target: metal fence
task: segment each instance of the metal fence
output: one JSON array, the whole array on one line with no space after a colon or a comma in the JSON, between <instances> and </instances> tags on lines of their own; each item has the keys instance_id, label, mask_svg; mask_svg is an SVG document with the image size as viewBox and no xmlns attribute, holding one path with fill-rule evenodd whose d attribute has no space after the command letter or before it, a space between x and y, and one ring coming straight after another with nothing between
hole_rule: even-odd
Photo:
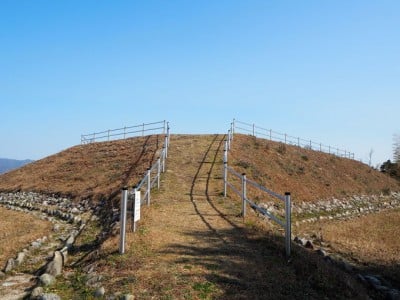
<instances>
[{"instance_id":1,"label":"metal fence","mask_svg":"<svg viewBox=\"0 0 400 300\"><path fill-rule=\"evenodd\" d=\"M288 192L283 196L247 178L245 173L240 174L231 167L228 166L228 154L233 138L233 136L229 130L228 134L228 138L225 143L223 162L224 197L227 197L228 187L241 198L242 206L242 216L246 217L246 204L250 204L250 207L279 224L285 231L285 249L287 257L289 257L291 253L291 194ZM285 212L283 220L266 209L262 207L249 197L248 192L248 185L276 199L283 201L285 205ZM235 179L237 184L240 184L240 188L234 185ZM229 174L234 177L230 180L229 178Z\"/></svg>"},{"instance_id":2,"label":"metal fence","mask_svg":"<svg viewBox=\"0 0 400 300\"><path fill-rule=\"evenodd\" d=\"M146 172L143 177L136 186L132 187L130 192L127 186L122 189L121 204L121 213L120 220L121 224L120 229L120 239L119 252L124 255L125 249L126 221L127 212L131 211L132 227L133 231L136 231L136 221L139 219L135 213L140 215L140 208L134 206L139 205L147 204L150 207L151 195L151 190L155 187L160 188L160 181L161 173L164 173L166 168L166 160L168 156L168 152L170 137L169 125L166 121L166 132L163 145L160 156L157 160ZM143 189L144 193L143 197L140 195ZM139 202L134 200L139 199Z\"/></svg>"},{"instance_id":3,"label":"metal fence","mask_svg":"<svg viewBox=\"0 0 400 300\"><path fill-rule=\"evenodd\" d=\"M295 137L287 134L274 131L271 129L267 129L257 126L253 124L242 122L234 119L228 134L241 133L249 134L256 137L261 137L273 141L281 142L287 144L327 153L335 155L341 157L345 157L350 159L354 159L354 153L351 152L345 149L341 149L320 143L298 137Z\"/></svg>"},{"instance_id":4,"label":"metal fence","mask_svg":"<svg viewBox=\"0 0 400 300\"><path fill-rule=\"evenodd\" d=\"M167 130L168 126L168 122L164 121L155 122L151 123L143 123L138 125L108 130L86 134L81 135L81 144L86 144L95 142L115 140L118 139L124 139L129 137L140 136L144 136L150 133L154 134L155 133L160 133L165 134Z\"/></svg>"}]
</instances>

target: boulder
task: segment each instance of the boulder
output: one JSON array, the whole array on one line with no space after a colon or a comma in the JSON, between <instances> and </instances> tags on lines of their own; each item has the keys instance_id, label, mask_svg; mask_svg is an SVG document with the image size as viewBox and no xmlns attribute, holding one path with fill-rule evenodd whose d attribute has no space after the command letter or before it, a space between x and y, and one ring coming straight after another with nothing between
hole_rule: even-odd
<instances>
[{"instance_id":1,"label":"boulder","mask_svg":"<svg viewBox=\"0 0 400 300\"><path fill-rule=\"evenodd\" d=\"M37 287L33 289L30 296L30 299L39 299L44 293L44 291L42 287Z\"/></svg>"},{"instance_id":2,"label":"boulder","mask_svg":"<svg viewBox=\"0 0 400 300\"><path fill-rule=\"evenodd\" d=\"M62 273L63 261L63 257L60 251L55 251L54 254L53 258L49 264L47 265L46 270L45 272L55 277L61 274Z\"/></svg>"},{"instance_id":3,"label":"boulder","mask_svg":"<svg viewBox=\"0 0 400 300\"><path fill-rule=\"evenodd\" d=\"M43 300L61 300L60 296L56 295L58 294L51 293L47 293L45 294L44 294L38 299Z\"/></svg>"},{"instance_id":4,"label":"boulder","mask_svg":"<svg viewBox=\"0 0 400 300\"><path fill-rule=\"evenodd\" d=\"M14 258L10 258L7 262L5 269L4 268L5 273L9 272L16 266L16 262L15 262Z\"/></svg>"},{"instance_id":5,"label":"boulder","mask_svg":"<svg viewBox=\"0 0 400 300\"><path fill-rule=\"evenodd\" d=\"M48 286L52 285L55 281L55 277L50 274L45 273L43 274L39 277L39 281L42 286Z\"/></svg>"}]
</instances>

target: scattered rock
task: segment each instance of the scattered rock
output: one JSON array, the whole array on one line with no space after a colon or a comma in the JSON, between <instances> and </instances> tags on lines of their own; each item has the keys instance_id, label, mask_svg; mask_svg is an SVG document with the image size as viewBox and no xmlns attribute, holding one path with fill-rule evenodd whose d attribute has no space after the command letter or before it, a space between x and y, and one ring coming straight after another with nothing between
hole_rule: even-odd
<instances>
[{"instance_id":1,"label":"scattered rock","mask_svg":"<svg viewBox=\"0 0 400 300\"><path fill-rule=\"evenodd\" d=\"M36 287L36 289L35 287L31 293L30 298L31 299L39 299L44 293L44 289L41 287Z\"/></svg>"},{"instance_id":2,"label":"scattered rock","mask_svg":"<svg viewBox=\"0 0 400 300\"><path fill-rule=\"evenodd\" d=\"M15 261L17 265L23 264L21 263L24 261L26 253L25 255L25 252L19 252Z\"/></svg>"},{"instance_id":3,"label":"scattered rock","mask_svg":"<svg viewBox=\"0 0 400 300\"><path fill-rule=\"evenodd\" d=\"M52 285L55 281L55 277L50 274L45 273L43 274L39 277L39 281L41 285L46 286Z\"/></svg>"},{"instance_id":4,"label":"scattered rock","mask_svg":"<svg viewBox=\"0 0 400 300\"><path fill-rule=\"evenodd\" d=\"M16 262L15 262L14 258L10 258L7 262L5 269L4 268L5 273L9 272L16 266Z\"/></svg>"},{"instance_id":5,"label":"scattered rock","mask_svg":"<svg viewBox=\"0 0 400 300\"><path fill-rule=\"evenodd\" d=\"M104 296L105 295L105 291L104 287L101 287L97 288L94 292L94 297L96 298L100 298Z\"/></svg>"},{"instance_id":6,"label":"scattered rock","mask_svg":"<svg viewBox=\"0 0 400 300\"><path fill-rule=\"evenodd\" d=\"M314 249L314 247L313 243L309 240L307 240L304 245L304 247L310 249Z\"/></svg>"},{"instance_id":7,"label":"scattered rock","mask_svg":"<svg viewBox=\"0 0 400 300\"><path fill-rule=\"evenodd\" d=\"M316 252L317 254L323 257L326 257L327 255L326 251L321 248L319 249L317 249Z\"/></svg>"},{"instance_id":8,"label":"scattered rock","mask_svg":"<svg viewBox=\"0 0 400 300\"><path fill-rule=\"evenodd\" d=\"M47 265L46 270L45 272L55 277L61 274L62 273L63 261L63 257L60 251L55 251L54 254L54 256L51 262Z\"/></svg>"},{"instance_id":9,"label":"scattered rock","mask_svg":"<svg viewBox=\"0 0 400 300\"><path fill-rule=\"evenodd\" d=\"M47 293L45 294L44 294L38 299L43 300L61 300L60 296L56 295L58 294L51 293Z\"/></svg>"},{"instance_id":10,"label":"scattered rock","mask_svg":"<svg viewBox=\"0 0 400 300\"><path fill-rule=\"evenodd\" d=\"M126 294L122 296L119 298L122 300L133 300L135 299L134 295L130 294Z\"/></svg>"}]
</instances>

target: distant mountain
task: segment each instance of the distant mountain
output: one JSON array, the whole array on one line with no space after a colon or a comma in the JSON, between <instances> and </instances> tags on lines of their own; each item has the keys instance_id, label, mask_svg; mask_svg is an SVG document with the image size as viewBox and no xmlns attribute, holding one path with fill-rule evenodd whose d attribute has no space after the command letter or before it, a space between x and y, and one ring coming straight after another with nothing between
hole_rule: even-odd
<instances>
[{"instance_id":1,"label":"distant mountain","mask_svg":"<svg viewBox=\"0 0 400 300\"><path fill-rule=\"evenodd\" d=\"M33 162L33 160L28 160L30 159L24 160L16 160L12 159L0 158L0 174L4 173L13 169L15 169L27 164L31 162Z\"/></svg>"}]
</instances>

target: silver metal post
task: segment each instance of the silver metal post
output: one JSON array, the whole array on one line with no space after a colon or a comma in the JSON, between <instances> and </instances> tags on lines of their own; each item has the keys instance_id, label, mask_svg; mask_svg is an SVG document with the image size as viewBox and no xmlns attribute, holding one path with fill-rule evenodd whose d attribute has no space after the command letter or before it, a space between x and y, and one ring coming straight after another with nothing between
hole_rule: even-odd
<instances>
[{"instance_id":1,"label":"silver metal post","mask_svg":"<svg viewBox=\"0 0 400 300\"><path fill-rule=\"evenodd\" d=\"M125 186L122 190L121 203L120 222L120 238L119 253L124 255L125 251L125 247L126 227L126 220L127 200L127 196L128 190Z\"/></svg>"},{"instance_id":2,"label":"silver metal post","mask_svg":"<svg viewBox=\"0 0 400 300\"><path fill-rule=\"evenodd\" d=\"M285 136L284 141L286 145L287 139L287 134L285 132L284 138Z\"/></svg>"},{"instance_id":3,"label":"silver metal post","mask_svg":"<svg viewBox=\"0 0 400 300\"><path fill-rule=\"evenodd\" d=\"M244 218L246 215L246 201L247 197L246 192L246 175L244 172L242 175L242 217Z\"/></svg>"},{"instance_id":4,"label":"silver metal post","mask_svg":"<svg viewBox=\"0 0 400 300\"><path fill-rule=\"evenodd\" d=\"M108 130L108 142L110 138L110 130Z\"/></svg>"},{"instance_id":5,"label":"silver metal post","mask_svg":"<svg viewBox=\"0 0 400 300\"><path fill-rule=\"evenodd\" d=\"M312 151L312 141L310 139L310 148Z\"/></svg>"},{"instance_id":6,"label":"silver metal post","mask_svg":"<svg viewBox=\"0 0 400 300\"><path fill-rule=\"evenodd\" d=\"M253 136L255 136L255 124L253 124Z\"/></svg>"},{"instance_id":7,"label":"silver metal post","mask_svg":"<svg viewBox=\"0 0 400 300\"><path fill-rule=\"evenodd\" d=\"M232 133L236 132L235 131L235 119L233 119L232 126Z\"/></svg>"},{"instance_id":8,"label":"silver metal post","mask_svg":"<svg viewBox=\"0 0 400 300\"><path fill-rule=\"evenodd\" d=\"M147 171L147 205L150 206L150 202L151 198L150 194L151 186L151 170L150 167Z\"/></svg>"},{"instance_id":9,"label":"silver metal post","mask_svg":"<svg viewBox=\"0 0 400 300\"><path fill-rule=\"evenodd\" d=\"M272 140L272 129L268 130L270 131L270 140Z\"/></svg>"},{"instance_id":10,"label":"silver metal post","mask_svg":"<svg viewBox=\"0 0 400 300\"><path fill-rule=\"evenodd\" d=\"M157 187L158 191L160 187L160 181L161 165L161 160L162 159L158 158L157 163Z\"/></svg>"},{"instance_id":11,"label":"silver metal post","mask_svg":"<svg viewBox=\"0 0 400 300\"><path fill-rule=\"evenodd\" d=\"M167 122L167 135L168 139L167 142L168 140L167 147L169 147L170 141L170 131L169 122Z\"/></svg>"},{"instance_id":12,"label":"silver metal post","mask_svg":"<svg viewBox=\"0 0 400 300\"><path fill-rule=\"evenodd\" d=\"M168 156L168 135L165 135L164 146L165 144L165 158L169 157Z\"/></svg>"},{"instance_id":13,"label":"silver metal post","mask_svg":"<svg viewBox=\"0 0 400 300\"><path fill-rule=\"evenodd\" d=\"M126 126L124 126L124 135L123 133L124 136L124 140L126 137Z\"/></svg>"},{"instance_id":14,"label":"silver metal post","mask_svg":"<svg viewBox=\"0 0 400 300\"><path fill-rule=\"evenodd\" d=\"M300 138L298 136L298 147L300 147Z\"/></svg>"},{"instance_id":15,"label":"silver metal post","mask_svg":"<svg viewBox=\"0 0 400 300\"><path fill-rule=\"evenodd\" d=\"M320 152L322 152L322 143L320 143Z\"/></svg>"},{"instance_id":16,"label":"silver metal post","mask_svg":"<svg viewBox=\"0 0 400 300\"><path fill-rule=\"evenodd\" d=\"M162 173L166 172L165 171L165 151L166 147L164 144L162 152Z\"/></svg>"},{"instance_id":17,"label":"silver metal post","mask_svg":"<svg viewBox=\"0 0 400 300\"><path fill-rule=\"evenodd\" d=\"M230 150L230 146L231 132L232 131L228 130L228 134L227 145L228 146L227 150Z\"/></svg>"},{"instance_id":18,"label":"silver metal post","mask_svg":"<svg viewBox=\"0 0 400 300\"><path fill-rule=\"evenodd\" d=\"M286 192L285 195L285 218L286 222L285 229L285 242L286 256L289 257L290 257L291 253L291 197L290 192Z\"/></svg>"},{"instance_id":19,"label":"silver metal post","mask_svg":"<svg viewBox=\"0 0 400 300\"><path fill-rule=\"evenodd\" d=\"M223 170L224 189L224 197L228 196L227 195L227 157L227 151L228 150L224 149L223 166L224 169Z\"/></svg>"},{"instance_id":20,"label":"silver metal post","mask_svg":"<svg viewBox=\"0 0 400 300\"><path fill-rule=\"evenodd\" d=\"M144 136L144 130L145 124L143 122L142 127L142 136Z\"/></svg>"}]
</instances>

